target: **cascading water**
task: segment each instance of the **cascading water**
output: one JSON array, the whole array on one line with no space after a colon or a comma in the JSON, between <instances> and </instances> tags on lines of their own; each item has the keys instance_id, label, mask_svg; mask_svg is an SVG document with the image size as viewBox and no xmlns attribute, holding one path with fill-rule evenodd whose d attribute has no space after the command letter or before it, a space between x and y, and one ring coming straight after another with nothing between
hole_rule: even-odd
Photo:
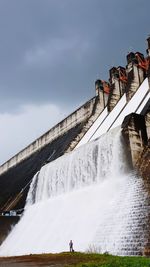
<instances>
[{"instance_id":1,"label":"cascading water","mask_svg":"<svg viewBox=\"0 0 150 267\"><path fill-rule=\"evenodd\" d=\"M25 211L22 218L9 235L0 248L0 255L4 256L13 255L21 255L35 253L68 251L68 243L71 238L74 242L74 249L78 251L84 251L93 249L102 252L107 251L112 254L129 255L138 254L143 250L145 239L143 228L143 221L146 225L146 220L147 212L144 208L146 199L146 193L144 192L141 178L129 171L126 161L121 140L120 130L116 129L111 132L94 141L83 146L69 154L67 154L56 160L44 166L34 177L29 190Z\"/></svg>"}]
</instances>

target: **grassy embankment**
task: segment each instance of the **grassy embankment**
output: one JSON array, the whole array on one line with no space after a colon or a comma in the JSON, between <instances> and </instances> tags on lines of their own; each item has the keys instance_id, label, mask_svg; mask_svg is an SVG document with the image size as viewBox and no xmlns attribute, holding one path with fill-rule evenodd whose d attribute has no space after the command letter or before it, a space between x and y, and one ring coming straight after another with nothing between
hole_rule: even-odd
<instances>
[{"instance_id":1,"label":"grassy embankment","mask_svg":"<svg viewBox=\"0 0 150 267\"><path fill-rule=\"evenodd\" d=\"M55 254L49 254L33 255L16 257L4 258L0 258L0 263L6 264L7 262L7 266L11 266L11 262L15 263L16 265L15 266L23 267L30 266L30 264L33 266L38 266L40 265L37 264L42 264L39 266L48 267L52 266L55 267L108 267L150 267L150 258L142 257L122 257L109 255L99 254L80 253L76 252L75 253L71 253L63 252L65 253Z\"/></svg>"},{"instance_id":2,"label":"grassy embankment","mask_svg":"<svg viewBox=\"0 0 150 267\"><path fill-rule=\"evenodd\" d=\"M76 253L76 255L71 256L79 259L78 263L69 265L68 266L72 267L76 266L77 267L150 267L150 258L142 257L122 257L109 255L91 254L84 254Z\"/></svg>"}]
</instances>

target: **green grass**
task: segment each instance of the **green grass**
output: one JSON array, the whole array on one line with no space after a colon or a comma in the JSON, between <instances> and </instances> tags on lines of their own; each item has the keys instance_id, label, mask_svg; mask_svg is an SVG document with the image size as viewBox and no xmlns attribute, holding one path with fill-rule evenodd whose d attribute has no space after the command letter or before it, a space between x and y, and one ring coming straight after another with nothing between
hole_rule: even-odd
<instances>
[{"instance_id":1,"label":"green grass","mask_svg":"<svg viewBox=\"0 0 150 267\"><path fill-rule=\"evenodd\" d=\"M71 264L65 266L67 267L150 267L150 258L142 257L122 257L109 255L91 254L77 253L73 253L71 257L75 259L76 263L75 264Z\"/></svg>"},{"instance_id":2,"label":"green grass","mask_svg":"<svg viewBox=\"0 0 150 267\"><path fill-rule=\"evenodd\" d=\"M14 262L16 263L15 267L19 266L17 264L23 263L21 264L32 263L34 267L35 266L41 266L45 267L49 266L58 267L58 266L65 267L150 267L150 258L146 257L139 256L137 257L122 257L103 254L85 253L74 252L76 253L62 252L64 253L49 254L45 254L31 255L12 257L8 257L0 258L0 262L3 262L3 266L11 266L11 263ZM27 265L21 265L24 266L29 266Z\"/></svg>"}]
</instances>

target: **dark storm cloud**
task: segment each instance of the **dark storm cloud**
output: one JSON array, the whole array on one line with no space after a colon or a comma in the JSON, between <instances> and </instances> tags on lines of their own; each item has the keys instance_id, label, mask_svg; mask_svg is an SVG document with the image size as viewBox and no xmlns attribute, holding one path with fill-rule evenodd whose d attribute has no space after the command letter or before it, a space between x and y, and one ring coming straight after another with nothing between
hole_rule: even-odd
<instances>
[{"instance_id":1,"label":"dark storm cloud","mask_svg":"<svg viewBox=\"0 0 150 267\"><path fill-rule=\"evenodd\" d=\"M149 0L141 0L124 1L118 0L26 0L0 0L0 106L0 111L17 112L21 104L48 102L64 105L72 105L81 102L94 94L94 80L99 77L107 79L109 68L115 65L125 64L125 56L129 50L145 50L145 39L150 32L149 24L150 26L149 12L150 4Z\"/></svg>"}]
</instances>

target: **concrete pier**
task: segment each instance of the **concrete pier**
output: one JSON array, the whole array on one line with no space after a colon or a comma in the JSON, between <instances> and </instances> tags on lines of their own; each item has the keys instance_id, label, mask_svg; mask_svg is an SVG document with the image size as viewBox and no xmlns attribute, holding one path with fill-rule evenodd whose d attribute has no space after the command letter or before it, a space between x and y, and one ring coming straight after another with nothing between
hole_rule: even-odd
<instances>
[{"instance_id":1,"label":"concrete pier","mask_svg":"<svg viewBox=\"0 0 150 267\"><path fill-rule=\"evenodd\" d=\"M135 167L138 160L144 148L144 146L146 146L148 142L146 126L145 122L145 118L144 116L133 113L132 113L126 117L125 118L122 124L122 133L124 137L126 143L131 156L133 167Z\"/></svg>"},{"instance_id":2,"label":"concrete pier","mask_svg":"<svg viewBox=\"0 0 150 267\"><path fill-rule=\"evenodd\" d=\"M119 100L125 92L126 85L127 81L127 77L125 68L124 68L120 66L118 68L114 67L109 71L110 77L110 92L108 100L108 108L109 112L111 112Z\"/></svg>"}]
</instances>

